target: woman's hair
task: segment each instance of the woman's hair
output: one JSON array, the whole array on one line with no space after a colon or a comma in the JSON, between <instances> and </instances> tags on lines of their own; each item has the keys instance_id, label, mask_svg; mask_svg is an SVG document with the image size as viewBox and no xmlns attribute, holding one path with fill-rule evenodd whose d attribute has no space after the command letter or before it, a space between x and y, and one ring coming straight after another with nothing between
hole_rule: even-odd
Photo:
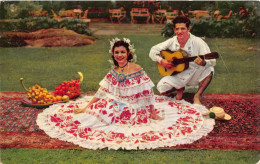
<instances>
[{"instance_id":1,"label":"woman's hair","mask_svg":"<svg viewBox=\"0 0 260 164\"><path fill-rule=\"evenodd\" d=\"M128 62L132 62L131 61L133 58L133 56L130 50L129 49L129 44L125 42L120 40L120 41L115 42L112 48L112 58L115 66L119 66L118 63L114 58L114 51L115 47L119 47L122 46L126 48L127 52L128 53L129 53L127 60Z\"/></svg>"},{"instance_id":2,"label":"woman's hair","mask_svg":"<svg viewBox=\"0 0 260 164\"><path fill-rule=\"evenodd\" d=\"M189 18L188 18L184 16L180 15L178 16L172 21L175 28L175 25L178 23L185 23L187 28L189 28L190 24L191 23Z\"/></svg>"}]
</instances>

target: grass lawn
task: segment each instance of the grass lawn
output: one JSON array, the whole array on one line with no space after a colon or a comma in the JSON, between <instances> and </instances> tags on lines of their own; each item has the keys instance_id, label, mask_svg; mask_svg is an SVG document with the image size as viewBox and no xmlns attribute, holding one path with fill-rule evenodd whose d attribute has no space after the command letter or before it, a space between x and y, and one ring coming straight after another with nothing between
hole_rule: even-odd
<instances>
[{"instance_id":1,"label":"grass lawn","mask_svg":"<svg viewBox=\"0 0 260 164\"><path fill-rule=\"evenodd\" d=\"M196 164L256 164L259 159L259 155L257 151L241 151L219 150L147 150L139 151L133 150L129 151L117 150L119 151L109 150L77 150L61 149L57 150L39 149L7 149L1 150L2 161L4 164L15 163L23 164L44 163L48 164L65 163L71 164L86 163L150 163L154 164L165 163L187 164L191 163Z\"/></svg>"},{"instance_id":2,"label":"grass lawn","mask_svg":"<svg viewBox=\"0 0 260 164\"><path fill-rule=\"evenodd\" d=\"M84 80L81 86L83 92L95 92L98 88L98 83L106 74L111 67L107 60L112 56L108 52L109 46L109 40L116 36L100 36L95 44L81 47L43 48L0 48L0 67L1 71L0 80L0 91L24 91L19 82L20 77L24 77L24 82L27 87L31 86L37 83L50 90L54 90L61 82L73 79L78 78L77 71L84 73ZM211 93L259 93L259 79L257 76L259 73L259 61L260 57L255 50L248 50L249 47L256 47L259 40L253 39L226 39L215 38L206 40L212 51L217 51L220 55L215 68L215 76L206 92ZM135 46L138 59L137 63L141 65L149 75L156 85L162 77L157 70L156 63L151 60L148 56L151 47L156 44L167 39L156 35L142 35L116 35L121 38L126 37L131 39Z\"/></svg>"},{"instance_id":3,"label":"grass lawn","mask_svg":"<svg viewBox=\"0 0 260 164\"><path fill-rule=\"evenodd\" d=\"M98 83L106 74L110 68L110 64L106 61L112 56L108 53L109 46L109 40L116 36L100 36L96 43L92 45L79 47L47 48L0 48L0 91L24 91L19 82L20 77L24 77L24 82L27 87L31 86L37 83L50 90L54 90L61 82L73 79L78 78L77 71L84 73L84 80L81 86L83 92L95 92L98 88ZM233 163L254 164L260 159L257 151L216 150L157 150L137 151L81 150L70 150L66 149L58 150L20 149L1 149L1 159L4 164L11 163L112 163L206 163L204 164L213 163L219 164ZM217 51L220 55L215 68L215 77L206 92L211 93L259 93L259 58L258 51L247 49L250 47L256 47L259 40L251 39L226 39L215 38L206 40L212 51ZM128 37L135 45L138 61L137 63L141 65L149 75L155 84L162 78L157 70L156 63L151 60L148 56L151 47L156 44L167 39L156 35L117 35L119 38ZM194 93L194 90L189 91Z\"/></svg>"}]
</instances>

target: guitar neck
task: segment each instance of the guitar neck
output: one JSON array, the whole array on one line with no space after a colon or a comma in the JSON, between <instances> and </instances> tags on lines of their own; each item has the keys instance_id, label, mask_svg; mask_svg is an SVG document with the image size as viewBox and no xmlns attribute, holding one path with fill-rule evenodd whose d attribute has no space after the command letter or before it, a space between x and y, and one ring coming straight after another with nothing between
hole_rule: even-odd
<instances>
[{"instance_id":1,"label":"guitar neck","mask_svg":"<svg viewBox=\"0 0 260 164\"><path fill-rule=\"evenodd\" d=\"M178 64L180 64L194 61L197 57L198 56L193 56L195 57L189 57L180 59L179 62L182 62ZM199 55L200 56L203 60L203 55Z\"/></svg>"},{"instance_id":2,"label":"guitar neck","mask_svg":"<svg viewBox=\"0 0 260 164\"><path fill-rule=\"evenodd\" d=\"M193 62L198 56L203 59L209 59L218 58L218 53L216 52L211 52L213 53L204 54L206 55L201 55L190 57L183 58L179 59L173 59L173 64L175 65L189 62Z\"/></svg>"}]
</instances>

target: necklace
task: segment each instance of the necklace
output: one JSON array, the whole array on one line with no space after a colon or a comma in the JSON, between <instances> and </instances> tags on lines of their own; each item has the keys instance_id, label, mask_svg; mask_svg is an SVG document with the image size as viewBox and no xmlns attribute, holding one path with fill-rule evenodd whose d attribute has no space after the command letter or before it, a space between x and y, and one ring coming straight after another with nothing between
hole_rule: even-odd
<instances>
[{"instance_id":1,"label":"necklace","mask_svg":"<svg viewBox=\"0 0 260 164\"><path fill-rule=\"evenodd\" d=\"M121 82L125 81L128 74L129 68L128 62L122 67L118 66L121 68L121 73L118 74L118 78L119 82ZM126 74L123 73L124 69L124 66L125 68L128 64L128 66Z\"/></svg>"},{"instance_id":2,"label":"necklace","mask_svg":"<svg viewBox=\"0 0 260 164\"><path fill-rule=\"evenodd\" d=\"M128 63L128 62L123 66L121 67L119 66L121 69L122 74L124 70L124 67L126 67Z\"/></svg>"}]
</instances>

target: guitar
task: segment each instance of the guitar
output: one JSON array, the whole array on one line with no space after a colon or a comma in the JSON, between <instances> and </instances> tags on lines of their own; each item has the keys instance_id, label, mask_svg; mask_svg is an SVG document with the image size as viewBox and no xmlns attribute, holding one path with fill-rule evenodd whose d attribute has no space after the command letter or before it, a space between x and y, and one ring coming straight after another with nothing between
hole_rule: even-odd
<instances>
[{"instance_id":1,"label":"guitar","mask_svg":"<svg viewBox=\"0 0 260 164\"><path fill-rule=\"evenodd\" d=\"M162 58L172 62L174 65L175 66L169 69L168 69L164 67L159 63L157 63L158 68L159 72L162 76L168 76L173 75L177 73L179 73L183 71L189 67L189 62L191 62L195 60L198 56L186 57L185 58L185 53L180 51L170 52L172 51L162 51L161 50L160 55ZM213 59L218 58L218 54L217 52L214 52L203 55L199 55L200 58L205 59Z\"/></svg>"}]
</instances>

